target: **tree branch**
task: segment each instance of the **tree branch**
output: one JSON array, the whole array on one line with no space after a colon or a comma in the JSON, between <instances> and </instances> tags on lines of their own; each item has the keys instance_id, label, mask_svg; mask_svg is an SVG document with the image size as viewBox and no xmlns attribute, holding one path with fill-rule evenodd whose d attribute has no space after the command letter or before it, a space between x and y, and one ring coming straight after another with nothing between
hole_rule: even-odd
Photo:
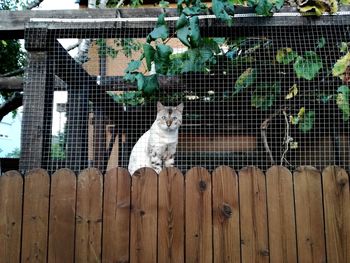
<instances>
[{"instance_id":1,"label":"tree branch","mask_svg":"<svg viewBox=\"0 0 350 263\"><path fill-rule=\"evenodd\" d=\"M24 73L24 68L19 68L21 69L17 69L10 72L8 72L4 74L0 75L1 79L3 77L10 77L19 75Z\"/></svg>"},{"instance_id":2,"label":"tree branch","mask_svg":"<svg viewBox=\"0 0 350 263\"><path fill-rule=\"evenodd\" d=\"M4 116L5 116L12 111L13 111L22 106L23 102L23 94L19 92L14 92L12 96L2 104L0 106L0 123Z\"/></svg>"}]
</instances>

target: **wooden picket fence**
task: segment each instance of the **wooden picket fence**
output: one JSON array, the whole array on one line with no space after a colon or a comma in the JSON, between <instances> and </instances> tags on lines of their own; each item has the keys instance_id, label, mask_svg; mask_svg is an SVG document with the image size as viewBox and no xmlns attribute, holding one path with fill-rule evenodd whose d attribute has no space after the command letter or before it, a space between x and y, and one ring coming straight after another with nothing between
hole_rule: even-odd
<instances>
[{"instance_id":1,"label":"wooden picket fence","mask_svg":"<svg viewBox=\"0 0 350 263\"><path fill-rule=\"evenodd\" d=\"M50 177L44 169L32 170L23 177L14 170L0 176L0 261L4 263L25 262L109 262L138 262L143 263L166 262L240 262L244 263L271 262L320 262L341 263L350 262L350 211L349 180L347 172L337 166L329 166L321 172L309 166L300 167L292 172L282 166L273 166L264 173L256 167L245 167L237 173L227 166L220 166L210 174L206 169L195 167L188 171L185 176L175 168L163 170L159 176L151 169L142 169L131 177L125 169L115 168L102 175L97 169L91 168L84 170L77 177L70 169L60 169Z\"/></svg>"}]
</instances>

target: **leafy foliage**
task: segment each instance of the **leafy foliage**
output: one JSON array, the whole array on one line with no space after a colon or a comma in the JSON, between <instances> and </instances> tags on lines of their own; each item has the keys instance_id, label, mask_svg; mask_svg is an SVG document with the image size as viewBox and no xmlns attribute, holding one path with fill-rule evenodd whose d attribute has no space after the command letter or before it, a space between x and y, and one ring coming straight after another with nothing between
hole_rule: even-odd
<instances>
[{"instance_id":1,"label":"leafy foliage","mask_svg":"<svg viewBox=\"0 0 350 263\"><path fill-rule=\"evenodd\" d=\"M300 56L297 57L293 66L295 71L298 78L303 78L308 80L312 80L318 73L322 67L322 63L321 59L315 52L311 51L306 51L303 56L304 57Z\"/></svg>"},{"instance_id":2,"label":"leafy foliage","mask_svg":"<svg viewBox=\"0 0 350 263\"><path fill-rule=\"evenodd\" d=\"M338 8L338 4L337 0L306 0L308 1L303 1L301 6L299 6L299 11L302 13L313 13L319 16L326 12L333 13L337 12Z\"/></svg>"},{"instance_id":3,"label":"leafy foliage","mask_svg":"<svg viewBox=\"0 0 350 263\"><path fill-rule=\"evenodd\" d=\"M279 94L280 90L280 83L270 83L264 82L266 83L259 83L253 94L251 101L253 107L260 108L263 110L266 110L273 105L277 95Z\"/></svg>"},{"instance_id":4,"label":"leafy foliage","mask_svg":"<svg viewBox=\"0 0 350 263\"><path fill-rule=\"evenodd\" d=\"M239 76L235 83L234 90L234 95L238 93L244 89L248 87L254 83L256 79L256 71L252 68L248 68Z\"/></svg>"},{"instance_id":5,"label":"leafy foliage","mask_svg":"<svg viewBox=\"0 0 350 263\"><path fill-rule=\"evenodd\" d=\"M337 61L334 65L332 71L333 76L338 77L340 77L342 80L347 69L350 65L350 52L349 52L347 53L339 59Z\"/></svg>"},{"instance_id":6,"label":"leafy foliage","mask_svg":"<svg viewBox=\"0 0 350 263\"><path fill-rule=\"evenodd\" d=\"M349 90L348 86L342 85L337 90L336 104L337 104L343 115L343 120L348 122L350 114L349 97Z\"/></svg>"},{"instance_id":7,"label":"leafy foliage","mask_svg":"<svg viewBox=\"0 0 350 263\"><path fill-rule=\"evenodd\" d=\"M281 9L284 3L284 0L248 0L248 5L255 8L255 12L259 15L267 16L271 16L273 13Z\"/></svg>"},{"instance_id":8,"label":"leafy foliage","mask_svg":"<svg viewBox=\"0 0 350 263\"><path fill-rule=\"evenodd\" d=\"M289 64L295 60L297 57L299 55L290 48L286 47L287 48L283 48L277 51L276 57L276 61L279 63L284 64Z\"/></svg>"}]
</instances>

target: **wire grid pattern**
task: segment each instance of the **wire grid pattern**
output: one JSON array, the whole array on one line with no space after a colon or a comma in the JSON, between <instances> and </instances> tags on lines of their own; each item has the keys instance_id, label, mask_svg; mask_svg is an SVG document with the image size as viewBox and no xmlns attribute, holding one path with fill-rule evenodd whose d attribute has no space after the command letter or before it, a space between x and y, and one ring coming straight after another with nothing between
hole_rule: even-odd
<instances>
[{"instance_id":1,"label":"wire grid pattern","mask_svg":"<svg viewBox=\"0 0 350 263\"><path fill-rule=\"evenodd\" d=\"M251 165L266 169L274 163L294 168L300 165L312 165L321 169L326 165L337 164L349 169L349 122L343 121L342 113L336 104L337 88L343 84L342 79L332 76L331 71L334 64L342 55L339 48L342 42L349 43L350 31L348 25L302 26L271 26L261 27L247 26L239 28L224 27L218 37L225 37L226 41L222 47L222 53L235 50L234 57L229 58L228 54L221 56L203 72L191 72L170 76L160 76L160 90L152 100L140 105L132 106L115 102L108 93L118 94L135 90L137 85L123 82L122 76L127 65L132 59L138 59L146 36L151 30L142 27L143 22L134 22L134 27L117 31L112 28L104 28L103 23L90 26L98 37L92 39L87 61L80 68L60 45L52 44L48 51L46 84L37 85L49 87L45 100L53 108L45 110L42 159L43 166L53 170L63 167L79 170L88 166L96 166L104 171L114 166L127 167L131 150L140 136L150 128L156 116L156 100L161 101L164 105L175 106L181 102L185 103L182 127L179 132L179 142L175 158L175 166L185 171L194 166L202 166L212 170L219 165L228 165L236 169ZM308 80L297 77L292 64L286 65L276 62L277 52L284 48L290 48L302 56L309 51L316 52L322 61L322 68L314 79ZM315 119L311 131L304 132L290 121L291 116L296 117L302 107L315 113ZM248 69L255 69L256 81L235 94L235 82ZM264 95L273 97L272 106L263 109L254 107L252 99L258 87ZM82 30L63 34L66 39L89 39ZM28 83L42 82L43 75L27 71ZM168 43L179 54L187 48L172 38ZM57 101L52 99L67 97L67 104L57 113ZM289 100L285 98L295 84L299 93ZM275 94L265 92L273 85L279 85ZM211 35L210 27L202 27L202 35ZM31 29L32 38L40 37L40 30ZM292 140L286 149L286 131ZM53 34L51 39L56 40L62 38L62 34ZM33 60L30 70L40 69ZM26 123L23 123L24 136L32 136L26 132ZM60 114L60 125L57 131L57 118ZM32 158L40 158L33 153ZM264 122L268 127L262 129ZM26 109L35 111L34 107Z\"/></svg>"}]
</instances>

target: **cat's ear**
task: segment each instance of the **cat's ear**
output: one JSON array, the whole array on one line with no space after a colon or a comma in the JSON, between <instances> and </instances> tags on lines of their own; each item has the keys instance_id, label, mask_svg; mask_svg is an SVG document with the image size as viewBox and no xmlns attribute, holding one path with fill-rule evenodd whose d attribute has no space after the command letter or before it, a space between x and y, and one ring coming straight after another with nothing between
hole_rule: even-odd
<instances>
[{"instance_id":1,"label":"cat's ear","mask_svg":"<svg viewBox=\"0 0 350 263\"><path fill-rule=\"evenodd\" d=\"M164 109L164 107L161 103L161 102L158 101L157 104L157 112L158 112Z\"/></svg>"},{"instance_id":2,"label":"cat's ear","mask_svg":"<svg viewBox=\"0 0 350 263\"><path fill-rule=\"evenodd\" d=\"M180 104L175 108L182 113L183 112L184 104L182 103Z\"/></svg>"}]
</instances>

